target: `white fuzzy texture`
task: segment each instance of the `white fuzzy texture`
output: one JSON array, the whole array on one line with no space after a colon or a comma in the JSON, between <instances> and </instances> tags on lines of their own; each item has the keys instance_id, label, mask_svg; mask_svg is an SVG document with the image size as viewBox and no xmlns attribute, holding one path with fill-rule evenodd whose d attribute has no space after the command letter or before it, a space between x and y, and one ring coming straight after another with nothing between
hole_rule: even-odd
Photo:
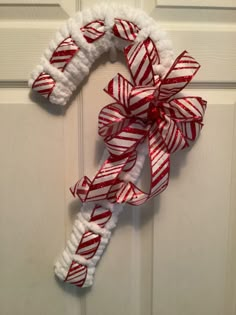
<instances>
[{"instance_id":1,"label":"white fuzzy texture","mask_svg":"<svg viewBox=\"0 0 236 315\"><path fill-rule=\"evenodd\" d=\"M116 226L120 212L124 209L124 205L110 203L109 201L105 200L104 201L95 203L106 209L110 209L112 212L112 216L104 228L101 228L95 223L88 222L90 218L95 205L93 202L85 203L78 214L74 224L71 236L63 253L55 264L55 273L61 280L65 280L71 264L73 260L88 267L87 272L87 276L83 286L84 287L92 286L97 262L98 262L111 236L110 230ZM88 230L100 235L101 235L101 241L94 257L88 260L79 255L75 255L75 253L84 233ZM137 182L141 173L147 152L146 144L144 143L138 147L137 152L138 154L136 163L130 172L126 173L124 179L128 181ZM101 163L103 162L107 155L105 150Z\"/></svg>"},{"instance_id":2,"label":"white fuzzy texture","mask_svg":"<svg viewBox=\"0 0 236 315\"><path fill-rule=\"evenodd\" d=\"M140 28L140 32L134 42L139 42L149 37L153 40L157 48L160 58L160 64L153 67L154 73L162 77L168 70L173 61L173 53L170 41L166 38L166 34L159 27L156 22L142 11L122 5L104 3L78 13L67 21L56 34L55 39L51 41L48 48L41 59L40 65L35 68L31 75L29 82L30 87L42 71L49 73L56 80L56 84L50 96L49 100L53 103L61 105L65 105L69 100L74 90L89 73L91 67L95 60L101 56L105 52L110 51L110 57L111 61L116 61L116 49L123 50L127 43L126 41L116 37L112 32L112 28L114 24L114 18L120 18L134 23ZM112 211L112 216L104 228L99 227L96 223L89 222L95 204L90 202L84 204L74 224L71 236L64 251L61 256L55 264L55 273L61 280L65 280L71 264L73 260L88 267L86 280L83 287L91 286L93 282L95 267L103 252L110 238L111 234L110 230L116 226L119 213L123 210L123 205L113 204L106 200L96 203L97 204ZM61 42L70 35L80 49L68 64L63 73L51 65L49 61L54 51ZM81 256L75 253L83 235L88 230L101 235L101 241L94 257L88 260ZM81 27L97 19L105 20L105 35L99 39L92 43L88 43L80 30ZM138 148L138 156L136 164L131 171L124 175L123 179L126 181L137 182L144 164L147 149L144 144ZM103 160L107 157L105 152Z\"/></svg>"},{"instance_id":3,"label":"white fuzzy texture","mask_svg":"<svg viewBox=\"0 0 236 315\"><path fill-rule=\"evenodd\" d=\"M141 29L134 42L139 42L149 37L153 40L157 48L160 58L160 65L155 66L155 73L162 77L167 71L173 61L173 53L170 41L166 38L166 34L160 28L156 22L143 11L123 5L102 3L90 9L79 12L65 23L56 34L55 38L49 44L49 46L42 57L40 65L34 69L29 80L29 86L32 87L33 83L40 73L44 71L51 75L56 82L56 84L49 98L50 102L61 105L67 104L73 92L88 74L93 63L104 53L110 51L110 57L111 61L116 61L116 49L121 50L127 45L127 41L117 38L112 32L112 28L114 24L114 19L119 18L133 22ZM63 72L50 65L49 61L53 53L59 44L70 35L80 49L68 64ZM79 29L95 19L101 19L105 21L105 35L99 39L92 43L88 43Z\"/></svg>"}]
</instances>

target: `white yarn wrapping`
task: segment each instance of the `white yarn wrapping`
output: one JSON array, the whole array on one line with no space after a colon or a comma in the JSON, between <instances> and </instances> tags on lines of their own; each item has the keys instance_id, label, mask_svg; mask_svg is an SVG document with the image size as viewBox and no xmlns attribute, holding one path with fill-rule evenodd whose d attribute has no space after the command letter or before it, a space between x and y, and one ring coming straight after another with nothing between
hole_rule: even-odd
<instances>
[{"instance_id":1,"label":"white yarn wrapping","mask_svg":"<svg viewBox=\"0 0 236 315\"><path fill-rule=\"evenodd\" d=\"M124 205L110 203L109 201L100 201L95 204L100 205L106 209L110 209L112 212L112 216L104 228L100 228L97 224L88 222L92 212L95 205L93 202L85 203L78 214L74 224L71 236L63 253L60 257L55 264L55 273L61 280L65 280L70 267L73 260L79 263L88 267L87 272L87 276L83 286L84 287L92 286L94 277L95 269L96 265L100 258L111 236L110 230L115 227L120 213L123 209ZM73 254L75 253L80 242L84 232L88 230L91 231L102 236L100 244L98 249L92 259L86 260L83 256ZM138 149L138 155L136 163L132 170L126 174L125 180L134 182L135 183L138 179L142 170L146 155L147 155L146 144L142 144Z\"/></svg>"},{"instance_id":2,"label":"white yarn wrapping","mask_svg":"<svg viewBox=\"0 0 236 315\"><path fill-rule=\"evenodd\" d=\"M122 50L127 45L127 41L121 39L114 36L112 29L115 18L120 18L132 22L138 26L140 30L134 42L139 42L149 37L153 40L157 48L160 59L160 64L153 67L154 73L163 77L170 67L173 62L173 53L170 41L166 38L166 34L160 28L154 20L141 10L135 9L122 5L102 3L91 9L88 9L78 13L67 21L56 34L55 39L50 42L49 47L41 58L41 62L32 73L29 82L29 86L31 86L40 73L44 71L51 75L56 80L56 84L49 98L50 102L61 105L65 105L69 100L73 92L83 79L87 76L94 61L104 53L110 50L110 55L113 62L115 58L115 49ZM119 213L123 210L123 205L113 204L107 201L96 203L112 211L112 216L104 228L100 228L97 224L88 222L95 203L85 203L80 211L74 224L71 236L63 253L55 264L55 273L61 280L65 280L71 264L73 260L88 267L86 280L82 287L92 286L96 263L100 258L111 235L110 230L116 226ZM49 61L54 51L61 42L70 35L80 49L68 64L63 72L52 66ZM92 259L88 260L79 255L75 255L76 250L83 234L87 229L101 235L101 242L95 255ZM99 39L92 43L88 43L79 29L88 23L98 19L105 20L105 35ZM138 148L138 158L135 166L130 172L126 174L125 180L135 182L138 180L144 163L147 152L147 148L143 145Z\"/></svg>"},{"instance_id":3,"label":"white yarn wrapping","mask_svg":"<svg viewBox=\"0 0 236 315\"><path fill-rule=\"evenodd\" d=\"M56 84L49 98L50 102L61 105L65 105L69 100L73 92L76 88L89 73L91 67L95 60L107 51L111 50L111 59L114 59L114 49L122 50L127 45L127 41L117 38L112 32L112 28L114 24L114 19L119 18L130 21L138 26L140 30L134 42L139 42L149 37L153 40L157 48L160 57L161 63L154 67L155 74L162 76L166 73L173 61L173 52L171 42L166 38L166 34L160 28L154 20L141 10L131 8L124 5L110 4L104 3L78 13L67 21L56 34L56 37L50 42L49 47L41 58L41 62L32 73L29 82L30 87L41 72L45 71L49 74L56 80ZM59 44L68 36L72 37L80 49L68 64L63 72L52 66L49 61L53 53ZM88 43L80 30L81 27L97 19L101 19L105 20L105 35L98 40L92 43Z\"/></svg>"}]
</instances>

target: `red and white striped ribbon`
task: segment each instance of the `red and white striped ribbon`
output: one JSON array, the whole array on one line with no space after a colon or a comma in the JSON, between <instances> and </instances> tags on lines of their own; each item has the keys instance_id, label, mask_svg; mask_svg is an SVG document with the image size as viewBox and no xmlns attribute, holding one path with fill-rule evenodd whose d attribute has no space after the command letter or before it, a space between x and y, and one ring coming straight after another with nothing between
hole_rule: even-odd
<instances>
[{"instance_id":1,"label":"red and white striped ribbon","mask_svg":"<svg viewBox=\"0 0 236 315\"><path fill-rule=\"evenodd\" d=\"M71 36L69 36L61 41L57 47L53 52L51 57L49 61L52 66L63 72L68 64L80 49L75 42ZM115 18L113 28L112 27L113 34L121 39L130 41L130 42L134 41L136 37L140 30L137 25L129 21ZM91 22L80 28L80 30L87 42L91 44L98 40L105 35L105 23L103 19L99 19ZM56 80L49 74L45 72L41 72L35 80L32 85L32 89L36 91L46 98L49 98L56 84Z\"/></svg>"},{"instance_id":2,"label":"red and white striped ribbon","mask_svg":"<svg viewBox=\"0 0 236 315\"><path fill-rule=\"evenodd\" d=\"M199 63L186 51L184 51L178 56L168 72L165 77L161 80L161 84L159 90L159 101L167 100L174 95L181 91L192 79L195 74L196 74L200 67Z\"/></svg>"},{"instance_id":3,"label":"red and white striped ribbon","mask_svg":"<svg viewBox=\"0 0 236 315\"><path fill-rule=\"evenodd\" d=\"M88 43L92 43L102 37L105 33L104 20L97 20L93 21L80 28L81 32L82 32L84 37L87 41Z\"/></svg>"},{"instance_id":4,"label":"red and white striped ribbon","mask_svg":"<svg viewBox=\"0 0 236 315\"><path fill-rule=\"evenodd\" d=\"M33 89L43 96L47 98L49 98L50 94L51 94L54 87L56 83L54 79L53 79L51 75L45 72L41 72L34 82L32 86L32 90Z\"/></svg>"},{"instance_id":5,"label":"red and white striped ribbon","mask_svg":"<svg viewBox=\"0 0 236 315\"><path fill-rule=\"evenodd\" d=\"M155 83L154 77L153 68L152 66L160 63L160 59L155 45L151 39L147 37L147 39L139 43L133 44L126 47L124 51L127 61L128 66L130 71L135 85L138 86L147 86L152 85L153 87Z\"/></svg>"},{"instance_id":6,"label":"red and white striped ribbon","mask_svg":"<svg viewBox=\"0 0 236 315\"><path fill-rule=\"evenodd\" d=\"M134 41L138 34L140 30L137 25L129 21L117 18L115 19L115 23L113 27L113 31L114 35L125 40Z\"/></svg>"},{"instance_id":7,"label":"red and white striped ribbon","mask_svg":"<svg viewBox=\"0 0 236 315\"><path fill-rule=\"evenodd\" d=\"M75 42L71 37L68 37L61 42L53 53L49 61L51 65L52 65L60 71L63 72L68 63L70 62L73 57L78 51L79 49ZM39 75L35 80L32 86L32 89L36 91L46 98L49 98L55 86L56 82L50 74L43 72L39 74Z\"/></svg>"},{"instance_id":8,"label":"red and white striped ribbon","mask_svg":"<svg viewBox=\"0 0 236 315\"><path fill-rule=\"evenodd\" d=\"M74 40L70 37L67 38L61 42L53 53L51 58L50 61L51 64L58 69L63 72L66 66L70 61L79 49Z\"/></svg>"},{"instance_id":9,"label":"red and white striped ribbon","mask_svg":"<svg viewBox=\"0 0 236 315\"><path fill-rule=\"evenodd\" d=\"M97 251L99 248L101 241L101 235L87 229L83 234L78 245L74 256L78 255L82 257L87 260L91 260L95 256ZM64 282L68 282L75 285L79 287L83 286L86 280L88 268L87 265L82 264L78 262L76 258L72 260L72 261L67 274L65 278ZM103 229L111 218L112 214L110 210L98 205L96 205L93 210L88 221L90 223L96 223L99 227Z\"/></svg>"},{"instance_id":10,"label":"red and white striped ribbon","mask_svg":"<svg viewBox=\"0 0 236 315\"><path fill-rule=\"evenodd\" d=\"M96 201L106 199L113 202L124 203L129 203L133 205L139 205L163 191L168 185L170 165L170 154L189 146L189 141L195 140L201 130L203 117L207 103L202 98L194 96L190 97L174 98L175 94L181 91L191 80L201 66L185 51L178 56L166 75L156 83L153 66L159 62L159 55L152 40L149 38L142 42L129 45L125 50L127 63L134 82L134 85L119 74L111 80L105 90L117 103L105 106L101 111L99 117L99 134L103 137L110 155L91 182L86 176L71 189L83 201ZM130 160L137 148L146 138L148 146L149 157L151 168L151 178L150 187L147 193L139 189L134 183L123 181L122 175L125 171L125 166ZM135 165L136 160L134 158L131 165Z\"/></svg>"}]
</instances>

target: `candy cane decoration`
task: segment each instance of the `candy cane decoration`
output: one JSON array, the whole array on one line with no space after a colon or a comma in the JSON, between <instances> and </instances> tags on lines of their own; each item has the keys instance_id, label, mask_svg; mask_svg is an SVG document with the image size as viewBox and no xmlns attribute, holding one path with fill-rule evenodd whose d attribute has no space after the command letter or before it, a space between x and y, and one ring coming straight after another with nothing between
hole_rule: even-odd
<instances>
[{"instance_id":1,"label":"candy cane decoration","mask_svg":"<svg viewBox=\"0 0 236 315\"><path fill-rule=\"evenodd\" d=\"M119 215L125 204L140 205L162 192L168 186L170 167L170 154L183 149L196 139L203 125L202 121L207 104L201 97L177 95L192 79L201 66L188 52L184 51L174 60L171 46L165 35L151 18L141 11L122 6L102 4L90 10L83 11L68 21L57 34L55 40L51 42L50 49L45 52L41 63L32 74L29 84L32 88L53 103L65 105L78 85L88 73L93 62L105 51L117 49L123 50L132 79L128 80L118 73L103 90L111 96L113 103L103 107L98 118L99 133L106 145L108 156L101 164L100 168L92 179L85 176L70 188L72 194L83 202L83 206L74 224L72 234L62 255L55 265L55 272L60 279L80 287L92 286L96 266L111 235L111 229L115 227ZM140 175L146 156L149 160L151 171L151 179L149 191L145 192L135 185Z\"/></svg>"}]
</instances>

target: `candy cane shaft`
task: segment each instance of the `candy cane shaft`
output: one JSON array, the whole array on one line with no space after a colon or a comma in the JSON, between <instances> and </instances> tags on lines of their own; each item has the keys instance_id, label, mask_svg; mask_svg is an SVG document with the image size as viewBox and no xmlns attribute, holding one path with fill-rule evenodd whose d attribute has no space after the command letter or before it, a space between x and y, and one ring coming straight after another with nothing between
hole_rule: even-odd
<instances>
[{"instance_id":1,"label":"candy cane shaft","mask_svg":"<svg viewBox=\"0 0 236 315\"><path fill-rule=\"evenodd\" d=\"M85 287L92 286L94 277L95 269L97 263L101 257L103 252L111 237L111 231L116 225L118 217L124 206L123 204L114 204L107 201L95 204L91 202L85 203L78 214L73 227L71 236L64 251L61 256L55 264L55 273L62 281L70 283L80 287ZM140 175L146 156L145 145L143 145L138 148L137 160L135 165L127 175L127 179L136 182ZM101 162L106 158L107 154L106 149L101 161Z\"/></svg>"},{"instance_id":2,"label":"candy cane shaft","mask_svg":"<svg viewBox=\"0 0 236 315\"><path fill-rule=\"evenodd\" d=\"M58 277L65 282L68 282L79 287L87 287L92 285L95 271L95 267L103 252L111 236L111 229L115 227L119 214L122 209L122 206L109 204L109 207L105 207L98 204L85 204L78 215L73 227L72 234L62 255L55 265L55 272Z\"/></svg>"}]
</instances>

